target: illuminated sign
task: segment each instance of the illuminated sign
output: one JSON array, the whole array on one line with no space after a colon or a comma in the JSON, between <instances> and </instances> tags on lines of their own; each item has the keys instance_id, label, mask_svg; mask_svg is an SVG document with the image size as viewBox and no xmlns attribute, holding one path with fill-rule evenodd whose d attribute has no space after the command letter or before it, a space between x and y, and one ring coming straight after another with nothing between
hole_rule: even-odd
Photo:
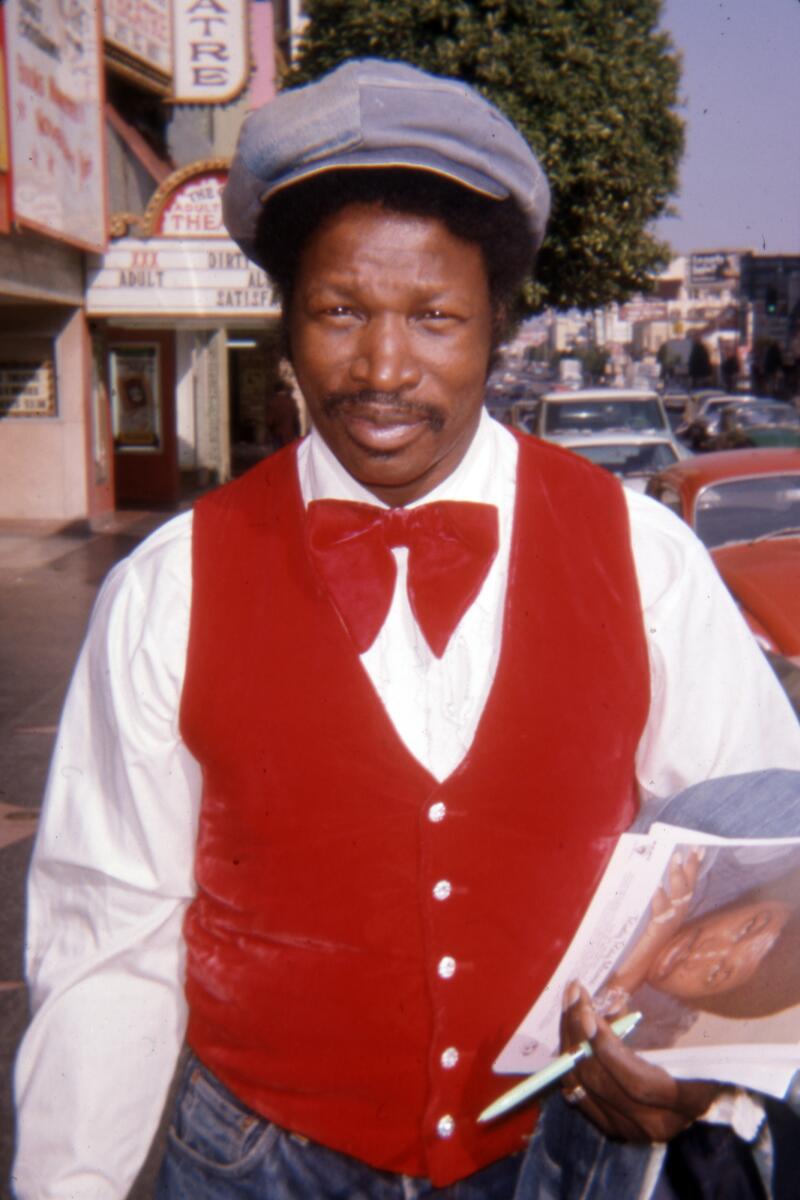
<instances>
[{"instance_id":1,"label":"illuminated sign","mask_svg":"<svg viewBox=\"0 0 800 1200\"><path fill-rule=\"evenodd\" d=\"M68 5L57 0L8 0L5 11L12 140L13 206L15 219L85 248L100 249L105 245L106 230L99 44L97 6L93 0L72 0Z\"/></svg>"},{"instance_id":2,"label":"illuminated sign","mask_svg":"<svg viewBox=\"0 0 800 1200\"><path fill-rule=\"evenodd\" d=\"M105 39L134 58L139 59L155 70L169 76L172 70L172 55L169 0L103 0L103 22Z\"/></svg>"},{"instance_id":3,"label":"illuminated sign","mask_svg":"<svg viewBox=\"0 0 800 1200\"><path fill-rule=\"evenodd\" d=\"M88 263L87 313L91 316L141 315L146 316L204 316L228 319L232 317L273 315L280 310L265 273L257 267L228 238L179 240L172 238L155 238L144 240L126 238L113 242L104 256L89 256Z\"/></svg>"},{"instance_id":4,"label":"illuminated sign","mask_svg":"<svg viewBox=\"0 0 800 1200\"><path fill-rule=\"evenodd\" d=\"M222 190L227 177L225 172L213 172L191 178L174 190L161 211L154 233L174 237L191 237L228 236L223 225L221 200Z\"/></svg>"},{"instance_id":5,"label":"illuminated sign","mask_svg":"<svg viewBox=\"0 0 800 1200\"><path fill-rule=\"evenodd\" d=\"M246 85L250 70L247 31L247 0L173 0L174 98L179 103L211 103L228 101L238 95Z\"/></svg>"},{"instance_id":6,"label":"illuminated sign","mask_svg":"<svg viewBox=\"0 0 800 1200\"><path fill-rule=\"evenodd\" d=\"M734 252L720 251L695 253L690 256L690 282L697 284L708 284L733 285L738 281L740 272L739 254Z\"/></svg>"}]
</instances>

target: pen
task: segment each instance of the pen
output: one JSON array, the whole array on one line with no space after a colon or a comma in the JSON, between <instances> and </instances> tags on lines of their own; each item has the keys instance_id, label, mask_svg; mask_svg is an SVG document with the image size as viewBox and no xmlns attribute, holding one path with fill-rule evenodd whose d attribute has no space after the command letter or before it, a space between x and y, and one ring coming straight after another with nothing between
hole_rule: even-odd
<instances>
[{"instance_id":1,"label":"pen","mask_svg":"<svg viewBox=\"0 0 800 1200\"><path fill-rule=\"evenodd\" d=\"M537 1093L561 1077L584 1059L592 1054L592 1049L588 1041L582 1041L575 1051L562 1054L546 1067L530 1076L503 1094L481 1112L477 1118L478 1122L486 1122L507 1111L529 1097ZM610 1028L618 1037L623 1038L632 1032L643 1016L641 1012L632 1012L612 1022Z\"/></svg>"}]
</instances>

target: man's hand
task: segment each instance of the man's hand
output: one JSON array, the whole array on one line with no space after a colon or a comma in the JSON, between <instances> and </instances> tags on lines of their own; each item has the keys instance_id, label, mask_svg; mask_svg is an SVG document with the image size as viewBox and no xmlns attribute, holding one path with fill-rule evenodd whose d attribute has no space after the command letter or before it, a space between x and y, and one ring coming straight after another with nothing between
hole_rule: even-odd
<instances>
[{"instance_id":1,"label":"man's hand","mask_svg":"<svg viewBox=\"0 0 800 1200\"><path fill-rule=\"evenodd\" d=\"M702 1115L722 1089L719 1084L702 1081L683 1081L674 1079L664 1070L645 1061L613 1034L608 1024L594 1009L588 993L575 982L567 988L561 1024L561 1043L564 1051L572 1050L587 1038L594 1053L564 1077L562 1088L566 1098L579 1105L582 1111L608 1136L629 1141L664 1142L674 1137Z\"/></svg>"}]
</instances>

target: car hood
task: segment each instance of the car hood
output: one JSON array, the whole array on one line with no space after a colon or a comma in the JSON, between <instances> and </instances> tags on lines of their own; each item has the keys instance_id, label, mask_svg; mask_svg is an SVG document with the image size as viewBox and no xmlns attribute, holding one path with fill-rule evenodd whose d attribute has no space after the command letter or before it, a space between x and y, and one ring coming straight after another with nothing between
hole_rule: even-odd
<instances>
[{"instance_id":1,"label":"car hood","mask_svg":"<svg viewBox=\"0 0 800 1200\"><path fill-rule=\"evenodd\" d=\"M785 656L800 656L800 537L792 536L730 545L713 549L712 555L720 573L736 599L763 627Z\"/></svg>"}]
</instances>

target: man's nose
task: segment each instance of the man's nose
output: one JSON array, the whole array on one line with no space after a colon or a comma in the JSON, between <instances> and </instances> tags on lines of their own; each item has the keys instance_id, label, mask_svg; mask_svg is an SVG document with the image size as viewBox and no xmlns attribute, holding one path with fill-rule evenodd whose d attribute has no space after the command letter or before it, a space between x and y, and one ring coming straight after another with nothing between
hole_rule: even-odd
<instances>
[{"instance_id":1,"label":"man's nose","mask_svg":"<svg viewBox=\"0 0 800 1200\"><path fill-rule=\"evenodd\" d=\"M388 392L412 387L420 380L420 371L412 350L411 339L404 319L397 317L390 316L370 319L361 333L350 370L351 376L355 382L371 390Z\"/></svg>"}]
</instances>

